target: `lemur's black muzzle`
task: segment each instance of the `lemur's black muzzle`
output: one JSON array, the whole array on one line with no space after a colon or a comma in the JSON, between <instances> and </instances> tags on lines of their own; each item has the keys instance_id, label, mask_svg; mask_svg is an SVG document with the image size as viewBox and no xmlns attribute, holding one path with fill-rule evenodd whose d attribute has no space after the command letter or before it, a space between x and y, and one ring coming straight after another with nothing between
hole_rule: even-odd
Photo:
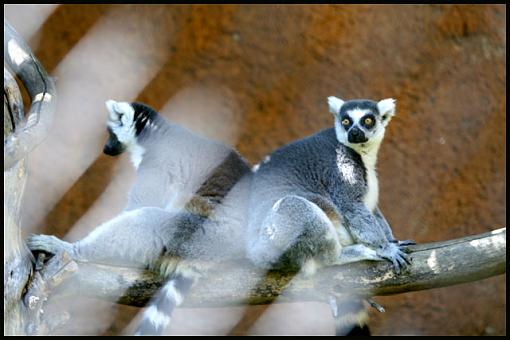
<instances>
[{"instance_id":1,"label":"lemur's black muzzle","mask_svg":"<svg viewBox=\"0 0 510 340\"><path fill-rule=\"evenodd\" d=\"M113 156L115 156L120 154L125 151L126 147L119 141L116 135L112 132L110 128L109 129L108 127L109 137L104 147L103 152L108 155Z\"/></svg>"},{"instance_id":2,"label":"lemur's black muzzle","mask_svg":"<svg viewBox=\"0 0 510 340\"><path fill-rule=\"evenodd\" d=\"M357 127L356 126L352 128L351 128L348 133L348 141L351 143L363 143L368 141L368 140L365 135L364 132Z\"/></svg>"}]
</instances>

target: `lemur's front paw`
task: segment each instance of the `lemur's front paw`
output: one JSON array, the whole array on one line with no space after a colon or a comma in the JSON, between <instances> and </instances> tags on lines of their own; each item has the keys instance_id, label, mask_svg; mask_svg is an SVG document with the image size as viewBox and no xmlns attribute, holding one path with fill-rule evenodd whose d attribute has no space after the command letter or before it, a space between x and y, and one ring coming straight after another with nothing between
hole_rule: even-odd
<instances>
[{"instance_id":1,"label":"lemur's front paw","mask_svg":"<svg viewBox=\"0 0 510 340\"><path fill-rule=\"evenodd\" d=\"M410 263L408 256L404 251L406 246L401 246L394 243L387 243L389 244L381 245L376 251L377 255L388 260L392 263L396 273L400 273L400 270L408 266Z\"/></svg>"},{"instance_id":2,"label":"lemur's front paw","mask_svg":"<svg viewBox=\"0 0 510 340\"><path fill-rule=\"evenodd\" d=\"M55 254L61 251L65 251L72 255L73 246L69 243L61 240L54 236L46 235L39 235L33 234L28 237L27 244L30 250L35 251L43 251L51 254Z\"/></svg>"}]
</instances>

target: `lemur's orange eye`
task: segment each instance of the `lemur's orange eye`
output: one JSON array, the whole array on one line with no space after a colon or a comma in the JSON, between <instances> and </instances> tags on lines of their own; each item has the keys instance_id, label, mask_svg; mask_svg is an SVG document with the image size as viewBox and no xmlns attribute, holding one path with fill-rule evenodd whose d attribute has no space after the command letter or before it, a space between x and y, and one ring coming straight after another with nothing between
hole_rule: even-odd
<instances>
[{"instance_id":1,"label":"lemur's orange eye","mask_svg":"<svg viewBox=\"0 0 510 340\"><path fill-rule=\"evenodd\" d=\"M372 125L373 123L373 119L369 117L368 117L364 119L364 124L367 125Z\"/></svg>"},{"instance_id":2,"label":"lemur's orange eye","mask_svg":"<svg viewBox=\"0 0 510 340\"><path fill-rule=\"evenodd\" d=\"M342 120L341 124L344 126L346 126L350 124L350 120L346 118Z\"/></svg>"}]
</instances>

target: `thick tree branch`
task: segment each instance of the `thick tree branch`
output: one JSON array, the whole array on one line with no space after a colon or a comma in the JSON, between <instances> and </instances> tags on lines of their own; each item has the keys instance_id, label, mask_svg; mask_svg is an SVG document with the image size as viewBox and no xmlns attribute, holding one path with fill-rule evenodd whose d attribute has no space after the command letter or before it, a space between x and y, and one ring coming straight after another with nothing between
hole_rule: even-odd
<instances>
[{"instance_id":1,"label":"thick tree branch","mask_svg":"<svg viewBox=\"0 0 510 340\"><path fill-rule=\"evenodd\" d=\"M244 304L261 304L270 303L278 297L278 301L306 301L314 300L325 301L329 295L343 293L365 295L387 295L447 286L474 281L501 274L506 271L506 228L482 234L448 241L424 244L410 247L412 264L406 272L396 275L388 262L372 262L368 261L341 266L335 266L321 269L312 277L275 272L264 273L254 267L246 261L222 263L200 263L208 277L200 281L185 300L184 306L224 306ZM122 304L143 306L161 285L163 281L152 273L129 268L110 267L102 265L80 264L76 275L61 287L61 294L70 295L76 294L112 300Z\"/></svg>"}]
</instances>

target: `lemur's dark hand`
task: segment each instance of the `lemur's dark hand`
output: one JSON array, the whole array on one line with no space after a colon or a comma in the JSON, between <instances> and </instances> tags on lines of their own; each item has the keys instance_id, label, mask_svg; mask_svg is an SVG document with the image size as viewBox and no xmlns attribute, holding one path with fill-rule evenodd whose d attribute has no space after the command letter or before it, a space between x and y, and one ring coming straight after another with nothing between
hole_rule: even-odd
<instances>
[{"instance_id":1,"label":"lemur's dark hand","mask_svg":"<svg viewBox=\"0 0 510 340\"><path fill-rule=\"evenodd\" d=\"M396 242L392 242L379 246L376 250L377 255L388 260L392 263L396 273L400 273L401 268L406 268L410 263L408 256L404 251L406 246L399 246Z\"/></svg>"}]
</instances>

